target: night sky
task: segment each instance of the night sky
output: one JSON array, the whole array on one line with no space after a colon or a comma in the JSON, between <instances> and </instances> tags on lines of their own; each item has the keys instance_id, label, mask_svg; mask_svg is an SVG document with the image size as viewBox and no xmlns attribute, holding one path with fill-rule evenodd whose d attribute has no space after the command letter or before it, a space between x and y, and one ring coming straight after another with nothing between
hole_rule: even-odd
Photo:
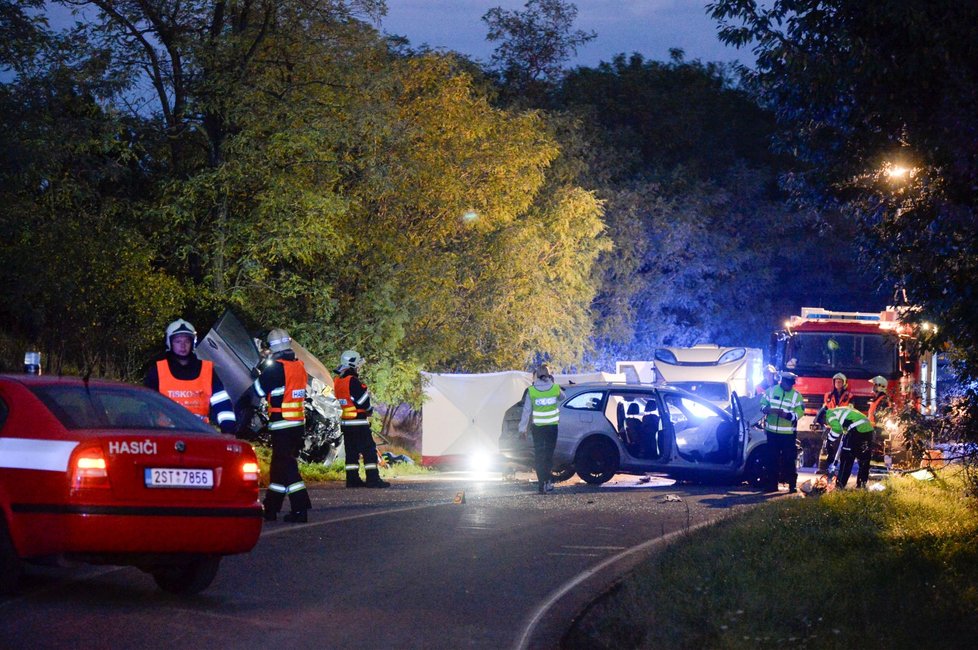
<instances>
[{"instance_id":1,"label":"night sky","mask_svg":"<svg viewBox=\"0 0 978 650\"><path fill-rule=\"evenodd\" d=\"M617 53L640 52L646 59L665 60L671 47L684 49L688 60L753 62L751 52L723 46L716 37L716 24L705 14L705 0L575 0L578 11L576 29L597 32L597 38L584 46L571 65L595 65L601 61L608 61ZM490 8L498 6L508 10L523 10L526 0L388 0L388 14L381 23L382 31L407 37L415 47L427 43L430 47L454 50L487 62L494 46L485 40L487 28L481 18Z\"/></svg>"}]
</instances>

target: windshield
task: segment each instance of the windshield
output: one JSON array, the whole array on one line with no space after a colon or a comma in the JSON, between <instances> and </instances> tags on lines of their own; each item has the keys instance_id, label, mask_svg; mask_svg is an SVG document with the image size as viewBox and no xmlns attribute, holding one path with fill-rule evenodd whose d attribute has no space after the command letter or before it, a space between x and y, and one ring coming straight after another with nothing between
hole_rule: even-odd
<instances>
[{"instance_id":1,"label":"windshield","mask_svg":"<svg viewBox=\"0 0 978 650\"><path fill-rule=\"evenodd\" d=\"M213 429L202 422L188 410L156 392L134 388L53 384L36 386L30 388L67 429L143 429L193 431L215 433Z\"/></svg>"},{"instance_id":2,"label":"windshield","mask_svg":"<svg viewBox=\"0 0 978 650\"><path fill-rule=\"evenodd\" d=\"M784 367L798 374L816 376L830 376L836 372L843 372L850 378L867 379L875 375L892 376L898 371L898 348L896 338L880 334L818 333L799 333L788 340Z\"/></svg>"},{"instance_id":3,"label":"windshield","mask_svg":"<svg viewBox=\"0 0 978 650\"><path fill-rule=\"evenodd\" d=\"M714 402L727 402L729 398L728 384L720 382L690 382L668 382L668 385L677 387L700 396L705 399Z\"/></svg>"}]
</instances>

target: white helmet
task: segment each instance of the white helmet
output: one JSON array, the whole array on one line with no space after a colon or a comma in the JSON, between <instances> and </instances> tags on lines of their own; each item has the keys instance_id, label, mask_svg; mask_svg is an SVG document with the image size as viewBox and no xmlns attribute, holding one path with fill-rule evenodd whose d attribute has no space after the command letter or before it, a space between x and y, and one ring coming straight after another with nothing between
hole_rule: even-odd
<instances>
[{"instance_id":1,"label":"white helmet","mask_svg":"<svg viewBox=\"0 0 978 650\"><path fill-rule=\"evenodd\" d=\"M272 353L277 353L292 349L291 339L288 332L286 330L279 328L274 328L269 333L267 337L267 342Z\"/></svg>"},{"instance_id":2,"label":"white helmet","mask_svg":"<svg viewBox=\"0 0 978 650\"><path fill-rule=\"evenodd\" d=\"M359 369L365 362L363 357L355 350L345 350L340 356L340 368L343 369L348 368Z\"/></svg>"},{"instance_id":3,"label":"white helmet","mask_svg":"<svg viewBox=\"0 0 978 650\"><path fill-rule=\"evenodd\" d=\"M196 349L197 339L197 333L193 325L184 319L177 319L169 324L166 329L165 338L165 346L167 351L171 351L171 340L173 336L182 334L191 336L193 342L192 349Z\"/></svg>"},{"instance_id":4,"label":"white helmet","mask_svg":"<svg viewBox=\"0 0 978 650\"><path fill-rule=\"evenodd\" d=\"M888 385L887 379L881 376L877 375L870 380L871 385L876 389L883 391L885 391Z\"/></svg>"}]
</instances>

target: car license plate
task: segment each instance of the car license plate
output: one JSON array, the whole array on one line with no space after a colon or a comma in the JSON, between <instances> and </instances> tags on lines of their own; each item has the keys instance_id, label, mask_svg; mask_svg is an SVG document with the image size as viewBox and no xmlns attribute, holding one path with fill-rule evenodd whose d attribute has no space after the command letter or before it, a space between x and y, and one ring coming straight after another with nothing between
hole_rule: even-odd
<instances>
[{"instance_id":1,"label":"car license plate","mask_svg":"<svg viewBox=\"0 0 978 650\"><path fill-rule=\"evenodd\" d=\"M212 489L214 485L213 470L207 469L161 468L145 468L145 485L149 488L177 488Z\"/></svg>"}]
</instances>

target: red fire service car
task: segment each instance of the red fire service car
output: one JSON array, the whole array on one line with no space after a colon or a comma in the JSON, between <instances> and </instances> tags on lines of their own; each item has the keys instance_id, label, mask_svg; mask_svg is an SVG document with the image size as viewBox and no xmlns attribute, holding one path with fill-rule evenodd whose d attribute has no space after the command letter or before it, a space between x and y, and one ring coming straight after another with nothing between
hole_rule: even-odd
<instances>
[{"instance_id":1,"label":"red fire service car","mask_svg":"<svg viewBox=\"0 0 978 650\"><path fill-rule=\"evenodd\" d=\"M220 434L180 406L152 390L113 382L25 375L0 375L0 592L13 590L26 562L50 563L62 560L135 566L151 574L162 590L189 595L207 588L215 576L222 556L250 551L258 540L262 524L258 485L259 471L254 451L248 443Z\"/></svg>"}]
</instances>

